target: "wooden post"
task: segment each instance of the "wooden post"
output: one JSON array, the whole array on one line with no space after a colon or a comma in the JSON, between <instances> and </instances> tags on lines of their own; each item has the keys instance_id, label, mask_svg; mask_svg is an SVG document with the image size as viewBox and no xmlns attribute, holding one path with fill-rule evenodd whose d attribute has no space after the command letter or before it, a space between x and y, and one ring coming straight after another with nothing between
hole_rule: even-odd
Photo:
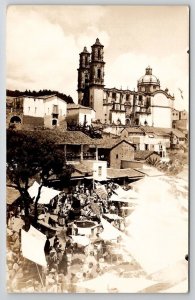
<instances>
[{"instance_id":1,"label":"wooden post","mask_svg":"<svg viewBox=\"0 0 195 300\"><path fill-rule=\"evenodd\" d=\"M98 161L98 149L97 144L95 149L96 153L96 161Z\"/></svg>"},{"instance_id":2,"label":"wooden post","mask_svg":"<svg viewBox=\"0 0 195 300\"><path fill-rule=\"evenodd\" d=\"M65 156L67 156L67 152L66 145L64 145L64 151L65 163L67 161L67 157Z\"/></svg>"},{"instance_id":3,"label":"wooden post","mask_svg":"<svg viewBox=\"0 0 195 300\"><path fill-rule=\"evenodd\" d=\"M83 159L83 144L81 144L81 151L80 158L82 162Z\"/></svg>"}]
</instances>

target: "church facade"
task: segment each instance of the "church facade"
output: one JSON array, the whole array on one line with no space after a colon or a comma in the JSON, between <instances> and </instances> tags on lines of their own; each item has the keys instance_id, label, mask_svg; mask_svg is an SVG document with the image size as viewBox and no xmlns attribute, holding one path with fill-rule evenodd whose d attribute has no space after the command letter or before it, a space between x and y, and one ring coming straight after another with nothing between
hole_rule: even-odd
<instances>
[{"instance_id":1,"label":"church facade","mask_svg":"<svg viewBox=\"0 0 195 300\"><path fill-rule=\"evenodd\" d=\"M172 111L174 107L174 96L170 94L168 89L162 90L160 86L160 81L152 73L152 68L148 67L146 68L145 73L138 81L136 90L127 90L112 88L106 88L104 84L104 71L105 67L103 46L97 38L95 43L91 47L91 52L90 54L85 46L84 49L80 54L78 73L78 103L85 106L93 108L96 114L96 120L104 124L127 125L133 126L137 125L145 125L157 127L170 128L172 127Z\"/></svg>"}]
</instances>

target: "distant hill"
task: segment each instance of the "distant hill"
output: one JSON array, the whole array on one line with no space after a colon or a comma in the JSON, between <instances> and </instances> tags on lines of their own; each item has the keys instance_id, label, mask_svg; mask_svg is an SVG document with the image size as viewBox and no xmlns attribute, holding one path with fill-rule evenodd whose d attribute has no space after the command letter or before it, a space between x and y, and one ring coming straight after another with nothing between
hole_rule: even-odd
<instances>
[{"instance_id":1,"label":"distant hill","mask_svg":"<svg viewBox=\"0 0 195 300\"><path fill-rule=\"evenodd\" d=\"M36 97L40 96L56 94L59 97L68 103L74 103L72 97L70 95L68 96L62 93L55 91L44 89L45 90L36 91L32 91L28 90L24 91L15 90L15 91L10 90L6 90L6 96L13 97L17 97L25 95L28 96L32 96Z\"/></svg>"}]
</instances>

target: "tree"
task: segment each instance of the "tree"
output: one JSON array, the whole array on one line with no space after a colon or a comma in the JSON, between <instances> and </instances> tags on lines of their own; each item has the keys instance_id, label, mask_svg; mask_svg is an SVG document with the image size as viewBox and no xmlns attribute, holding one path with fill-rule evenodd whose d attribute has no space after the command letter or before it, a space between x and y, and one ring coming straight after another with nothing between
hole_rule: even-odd
<instances>
[{"instance_id":1,"label":"tree","mask_svg":"<svg viewBox=\"0 0 195 300\"><path fill-rule=\"evenodd\" d=\"M52 176L53 176L62 181L69 180L74 169L72 165L66 165L65 162L64 152L58 148L54 138L52 141L51 135L47 136L43 131L35 132L8 130L7 133L7 178L13 187L15 187L20 193L21 199L25 209L25 223L28 223L29 219L29 206L33 200L28 193L28 189L30 185L30 180L38 176L41 182L39 190L35 200L34 215L34 221L36 224L38 215L37 208L42 186L48 184Z\"/></svg>"}]
</instances>

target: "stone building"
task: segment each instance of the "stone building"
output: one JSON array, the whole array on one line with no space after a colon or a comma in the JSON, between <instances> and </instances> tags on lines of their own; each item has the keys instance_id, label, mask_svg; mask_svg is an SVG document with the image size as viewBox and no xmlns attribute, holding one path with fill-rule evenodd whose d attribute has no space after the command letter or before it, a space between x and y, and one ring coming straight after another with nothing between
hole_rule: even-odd
<instances>
[{"instance_id":1,"label":"stone building","mask_svg":"<svg viewBox=\"0 0 195 300\"><path fill-rule=\"evenodd\" d=\"M65 120L67 115L67 103L62 99L57 96L54 94L52 95L36 97L29 96L13 97L8 97L6 102L7 108L6 106L7 113L6 111L7 119L7 127L13 124L19 128L29 129L44 128L53 128L60 127L64 129L66 128L66 124Z\"/></svg>"},{"instance_id":2,"label":"stone building","mask_svg":"<svg viewBox=\"0 0 195 300\"><path fill-rule=\"evenodd\" d=\"M95 43L91 46L91 52L90 54L85 46L84 49L80 54L80 58L78 72L78 103L93 108L96 113L96 120L100 120L102 124L131 125L147 125L157 127L172 128L172 110L174 106L174 96L169 93L168 89L162 90L160 86L160 82L152 72L152 68L148 67L147 66L145 74L138 81L137 86L137 90L127 90L112 88L106 88L104 84L104 69L105 67L103 46L97 38Z\"/></svg>"},{"instance_id":3,"label":"stone building","mask_svg":"<svg viewBox=\"0 0 195 300\"><path fill-rule=\"evenodd\" d=\"M67 116L66 120L68 124L75 123L73 124L80 125L86 125L90 126L93 120L95 120L95 111L90 107L83 106L78 104L68 104L67 107Z\"/></svg>"},{"instance_id":4,"label":"stone building","mask_svg":"<svg viewBox=\"0 0 195 300\"><path fill-rule=\"evenodd\" d=\"M188 114L186 110L180 111L174 109L172 112L172 127L176 129L178 129L183 132L186 133L187 133L188 127Z\"/></svg>"}]
</instances>

